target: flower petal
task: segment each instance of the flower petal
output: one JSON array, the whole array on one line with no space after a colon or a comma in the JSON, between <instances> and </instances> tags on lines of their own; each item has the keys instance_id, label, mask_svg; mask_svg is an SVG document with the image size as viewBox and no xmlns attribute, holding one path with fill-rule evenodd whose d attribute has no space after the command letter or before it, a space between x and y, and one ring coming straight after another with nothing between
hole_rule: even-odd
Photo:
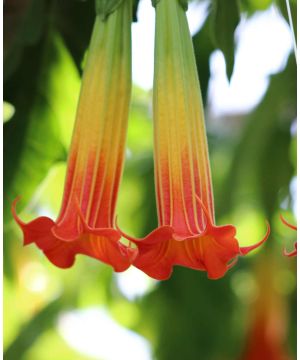
<instances>
[{"instance_id":1,"label":"flower petal","mask_svg":"<svg viewBox=\"0 0 300 360\"><path fill-rule=\"evenodd\" d=\"M138 253L136 258L133 263L136 267L155 279L164 280L169 278L175 265L184 266L197 270L207 271L209 278L216 279L222 277L233 264L227 265L231 260L235 260L240 253L239 250L238 242L235 238L235 229L232 225L218 226L210 227L210 232L206 232L198 235L183 239L175 233L174 229L166 226L157 228L146 237L142 239L136 239L131 237L124 233L121 234L129 240L135 242L138 248Z\"/></svg>"},{"instance_id":2,"label":"flower petal","mask_svg":"<svg viewBox=\"0 0 300 360\"><path fill-rule=\"evenodd\" d=\"M123 271L129 267L137 254L137 249L126 246L120 242L121 235L119 231L113 228L113 223L119 185L122 173L123 167L131 88L131 30L132 10L131 1L123 1L109 16L104 22L98 15L96 18L84 70L74 129L69 154L67 171L62 204L59 216L55 222L46 217L40 217L26 224L18 218L15 209L17 199L13 202L12 209L13 215L23 232L25 245L34 243L42 250L52 263L59 267L64 268L70 267L74 263L76 254L84 254L102 261L114 267L115 271Z\"/></svg>"},{"instance_id":3,"label":"flower petal","mask_svg":"<svg viewBox=\"0 0 300 360\"><path fill-rule=\"evenodd\" d=\"M50 219L46 217L40 217L28 223L24 223L17 215L15 210L16 200L14 200L12 208L13 216L21 228L24 235L24 246L34 242L44 253L53 264L61 268L67 268L72 266L75 260L76 254L84 254L99 260L113 267L117 272L126 270L130 266L137 254L137 249L130 248L124 245L119 242L121 235L117 230L109 228L97 229L90 228L78 238L72 241L65 241L55 236L53 230L55 223Z\"/></svg>"}]
</instances>

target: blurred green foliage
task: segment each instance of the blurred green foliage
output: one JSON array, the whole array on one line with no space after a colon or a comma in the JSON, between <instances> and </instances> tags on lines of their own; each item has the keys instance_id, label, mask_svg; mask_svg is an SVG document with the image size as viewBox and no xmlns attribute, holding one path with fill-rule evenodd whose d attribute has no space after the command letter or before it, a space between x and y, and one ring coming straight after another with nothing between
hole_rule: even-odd
<instances>
[{"instance_id":1,"label":"blurred green foliage","mask_svg":"<svg viewBox=\"0 0 300 360\"><path fill-rule=\"evenodd\" d=\"M296 65L292 54L283 71L271 77L268 89L260 104L250 113L240 115L238 121L225 117L227 132L213 128L208 133L218 223L234 222L238 229L238 236L243 244L254 242L264 231L264 219L268 218L274 230L266 246L256 254L243 259L220 281L209 281L204 273L178 267L169 281L158 283L143 296L130 301L122 293L110 268L92 259L79 256L74 267L66 271L54 268L34 246L23 248L21 233L12 220L10 209L12 200L17 196L22 196L17 210L25 221L41 213L50 214L54 219L58 212L62 194L67 155L75 113L83 61L94 19L94 1L23 0L6 2L4 6L4 255L4 334L5 360L90 359L87 355L79 354L62 338L57 326L58 318L64 311L99 306L109 309L112 317L122 325L146 337L153 345L153 357L159 360L180 359L195 360L238 359L246 342L257 281L254 269L257 263L271 259L277 263L273 275L281 298L288 308L286 319L287 342L286 347L292 359L296 354L296 315L295 260L282 257L283 243L292 243L296 235L279 222L280 209L284 201L291 208L290 185L296 171L295 149L296 139L290 129L296 114ZM128 232L142 237L156 226L155 196L153 175L151 94L134 86L128 134L126 166L118 200L119 225ZM220 0L211 0L209 13L205 23L193 39L202 92L205 100L210 76L209 57L216 48L222 49L226 60L228 78L232 74L234 63L234 32L241 15L250 16L276 3L286 18L285 1L251 0L232 1L235 11L228 12ZM296 13L296 1L291 1L293 17ZM139 1L134 1L135 18ZM292 223L292 213L286 213Z\"/></svg>"}]
</instances>

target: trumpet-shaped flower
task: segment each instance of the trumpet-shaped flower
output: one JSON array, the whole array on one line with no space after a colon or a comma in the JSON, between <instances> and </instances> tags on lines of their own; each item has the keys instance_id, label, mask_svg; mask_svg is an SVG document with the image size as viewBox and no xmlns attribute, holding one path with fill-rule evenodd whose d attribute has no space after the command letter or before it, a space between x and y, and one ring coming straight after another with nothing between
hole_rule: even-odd
<instances>
[{"instance_id":1,"label":"trumpet-shaped flower","mask_svg":"<svg viewBox=\"0 0 300 360\"><path fill-rule=\"evenodd\" d=\"M285 250L284 251L284 255L290 257L296 256L297 254L297 242L295 242L294 246L294 250L293 250L290 252L289 252ZM282 215L280 215L280 220L281 218L282 223L293 230L297 231L297 226L291 224L286 221Z\"/></svg>"},{"instance_id":2,"label":"trumpet-shaped flower","mask_svg":"<svg viewBox=\"0 0 300 360\"><path fill-rule=\"evenodd\" d=\"M55 222L47 217L40 217L26 224L18 218L15 208L17 200L13 203L12 210L15 219L23 231L25 245L35 243L44 253L52 263L61 268L69 268L74 262L76 254L84 254L102 261L112 266L116 272L128 269L137 251L120 243L121 234L114 226L114 218L117 196L123 165L131 87L131 38L130 34L132 13L131 2L126 0L104 21L98 15L96 18L84 72L72 141L68 161L68 165L62 204L59 216Z\"/></svg>"},{"instance_id":3,"label":"trumpet-shaped flower","mask_svg":"<svg viewBox=\"0 0 300 360\"><path fill-rule=\"evenodd\" d=\"M136 239L124 234L129 239L137 244L139 253L134 262L135 266L154 278L161 280L169 278L174 265L186 266L194 269L207 271L209 278L216 279L222 277L235 262L238 255L244 255L256 248L268 237L269 229L263 240L254 246L240 247L236 235L236 229L233 225L216 226L214 218L214 206L206 135L202 102L192 42L188 27L185 11L178 0L158 0L156 4L155 66L153 98L154 116L154 153L156 197L159 227L143 239Z\"/></svg>"}]
</instances>

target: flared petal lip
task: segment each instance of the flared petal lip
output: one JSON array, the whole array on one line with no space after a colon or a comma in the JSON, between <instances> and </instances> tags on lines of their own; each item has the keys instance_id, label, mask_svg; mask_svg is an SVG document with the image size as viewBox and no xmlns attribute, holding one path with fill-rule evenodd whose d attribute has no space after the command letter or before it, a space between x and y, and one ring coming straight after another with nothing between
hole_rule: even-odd
<instances>
[{"instance_id":1,"label":"flared petal lip","mask_svg":"<svg viewBox=\"0 0 300 360\"><path fill-rule=\"evenodd\" d=\"M263 244L269 236L270 232L270 226L268 222L266 222L267 228L265 235L260 241L253 245L245 247L239 247L238 241L235 237L235 229L233 225L227 225L217 226L209 222L208 222L205 231L196 235L184 236L183 238L182 234L177 234L175 229L171 226L160 226L154 230L144 238L135 238L130 236L125 233L116 225L122 236L130 241L134 242L138 248L142 246L144 250L149 249L149 250L160 242L167 241L176 241L180 242L184 241L188 242L190 240L201 237L210 236L214 237L217 231L223 229L230 227L232 227L232 234L230 237L236 241L236 247L232 249L232 258L228 260L227 264L224 264L224 272L222 275L209 271L207 265L202 261L204 267L194 265L192 261L188 267L197 270L206 270L208 274L208 278L215 280L220 278L237 263L239 256L247 255L250 251L254 250ZM150 276L158 280L168 280L172 273L174 266L186 266L171 260L170 264L166 265L166 269L160 271L150 270L145 271ZM141 262L132 264L144 271L142 264ZM216 243L221 247L222 247L226 253L226 246L220 243ZM158 268L161 265L157 264Z\"/></svg>"},{"instance_id":2,"label":"flared petal lip","mask_svg":"<svg viewBox=\"0 0 300 360\"><path fill-rule=\"evenodd\" d=\"M146 245L154 245L162 241L172 240L179 241L186 241L197 238L200 236L205 236L206 232L195 234L183 235L185 234L180 234L175 230L173 226L165 225L160 226L150 232L149 234L142 238L133 237L124 232L118 225L116 221L116 227L122 236L128 240L131 241L137 245L141 244ZM159 232L159 236L157 236L158 234Z\"/></svg>"},{"instance_id":3,"label":"flared petal lip","mask_svg":"<svg viewBox=\"0 0 300 360\"><path fill-rule=\"evenodd\" d=\"M98 228L90 227L86 221L80 207L78 199L75 202L76 210L80 220L81 228L82 226L81 234L90 233L91 233L95 235L104 236L110 237L111 240L116 242L120 240L121 236L120 232L117 230L113 228ZM78 236L74 237L65 237L60 234L58 234L56 230L57 224L55 224L55 225L51 230L52 234L60 240L65 242L74 241L78 238Z\"/></svg>"},{"instance_id":4,"label":"flared petal lip","mask_svg":"<svg viewBox=\"0 0 300 360\"><path fill-rule=\"evenodd\" d=\"M149 233L149 234L142 238L139 238L133 237L125 233L119 226L117 217L116 216L115 223L116 228L123 237L128 240L131 241L137 245L143 243L141 244L148 245L153 245L159 243L157 242L165 241L169 240L173 238L174 231L173 227L169 226L160 226ZM159 237L156 237L157 233L161 233Z\"/></svg>"},{"instance_id":5,"label":"flared petal lip","mask_svg":"<svg viewBox=\"0 0 300 360\"><path fill-rule=\"evenodd\" d=\"M93 228L88 225L85 220L81 210L78 206L77 211L81 221L82 227L83 225L83 230L81 234L90 233L94 234L94 235L110 237L111 240L117 242L121 239L121 233L117 230L113 228ZM12 203L11 207L11 211L14 218L17 223L21 226L27 224L21 220L19 216L17 215L16 210L17 203L21 200L21 196L17 196ZM55 230L56 223L52 220L47 217L43 216L41 218L48 219L53 222L53 227L51 231L54 236L60 240L66 242L71 242L77 240L77 238L67 238L57 234Z\"/></svg>"},{"instance_id":6,"label":"flared petal lip","mask_svg":"<svg viewBox=\"0 0 300 360\"><path fill-rule=\"evenodd\" d=\"M85 251L79 250L74 251L71 256L68 256L67 262L60 262L58 264L50 254L54 251L58 244L54 243L51 246L43 244L35 240L29 241L26 235L28 226L32 225L36 222L46 221L45 226L49 226L49 233L56 238L57 241L61 241L61 245L64 246L63 244L72 246L78 242L79 238L72 240L56 236L55 231L52 229L57 225L54 221L44 215L26 223L19 218L16 211L16 206L21 197L19 195L12 203L11 209L13 217L24 233L24 246L28 245L35 242L39 249L42 250L49 260L55 265L64 269L69 268L74 264L76 255L80 254L87 255ZM104 258L100 260L106 264L112 266L116 272L121 272L127 269L132 264L138 253L138 249L137 249L123 245L119 240L121 239L121 235L119 231L113 228L91 228L85 222L84 227L84 231L80 234L88 233L93 235L106 237L117 247L124 258L128 258L128 264L119 264L107 261ZM88 256L98 259L98 257L94 256L91 252ZM71 253L74 250L70 249Z\"/></svg>"},{"instance_id":7,"label":"flared petal lip","mask_svg":"<svg viewBox=\"0 0 300 360\"><path fill-rule=\"evenodd\" d=\"M162 241L172 240L179 241L186 241L209 235L212 229L216 229L221 228L224 226L234 226L229 224L225 225L218 226L209 224L208 225L204 232L187 236L177 233L174 227L168 225L160 226L152 231L146 236L142 238L136 238L129 235L122 231L118 225L116 220L116 227L122 236L128 240L131 241L137 245L141 244L146 245L154 245ZM266 220L267 229L265 234L263 238L258 242L252 245L243 247L239 247L240 251L238 255L245 256L250 252L256 249L266 242L269 236L271 231L269 222ZM160 236L157 237L158 232Z\"/></svg>"},{"instance_id":8,"label":"flared petal lip","mask_svg":"<svg viewBox=\"0 0 300 360\"><path fill-rule=\"evenodd\" d=\"M266 233L260 241L253 245L244 247L240 247L236 237L236 228L230 224L219 226L215 225L199 196L195 196L201 206L206 216L206 228L201 233L195 234L185 234L179 233L177 229L173 226L167 225L162 225L158 227L146 236L142 238L135 238L122 231L118 226L116 218L115 226L124 238L136 244L140 251L151 251L151 249L160 243L173 241L180 242L184 241L187 243L191 240L201 237L210 237L215 246L223 248L224 253L219 259L222 264L222 257L228 257L227 262L224 262L220 271L217 271L215 260L207 255L210 253L203 253L201 261L203 266L200 266L200 263L195 265L195 259L191 261L189 265L182 264L180 260L176 260L176 257L172 260L173 255L171 255L171 259L164 264L163 268L160 262L163 261L162 254L155 262L154 258L152 266L150 257L150 266L147 262L149 258L146 260L146 264L143 265L143 260L138 258L133 264L145 272L150 276L160 280L166 280L171 276L174 266L185 266L197 270L206 270L210 279L218 279L222 276L237 263L239 256L244 256L261 246L268 238L270 234L270 224L266 222L267 228ZM223 242L214 240L223 234L224 238ZM214 264L215 269L207 264ZM169 257L165 248L165 256ZM227 241L229 247L225 246Z\"/></svg>"},{"instance_id":9,"label":"flared petal lip","mask_svg":"<svg viewBox=\"0 0 300 360\"><path fill-rule=\"evenodd\" d=\"M193 260L189 265L184 265L176 260L167 261L165 265L161 269L160 262L164 259L162 258L157 259L157 266L161 270L153 270L157 267L155 265L151 266L146 265L146 269L143 265L142 260L137 263L133 262L133 265L136 266L153 278L160 281L168 280L174 271L174 267L187 267L191 269L196 270L206 271L209 279L215 280L220 278L237 263L239 254L239 249L237 245L236 252L228 262L225 266L226 270L222 275L214 275L209 272L207 267L203 259L198 258L198 263L196 266ZM167 230L167 234L169 232L170 236L169 236L163 240L172 241L183 242L181 235L177 240L175 230L171 227L159 227L153 231L145 238L137 239L130 237L122 231L123 236L131 241L135 241L137 247L142 246L144 250L149 249L149 250L159 242L159 240L155 239L156 235L162 230ZM196 236L185 237L186 242L200 236L204 235L203 233ZM235 238L237 244L239 243ZM220 243L219 246L223 247ZM167 251L166 256L168 257Z\"/></svg>"}]
</instances>

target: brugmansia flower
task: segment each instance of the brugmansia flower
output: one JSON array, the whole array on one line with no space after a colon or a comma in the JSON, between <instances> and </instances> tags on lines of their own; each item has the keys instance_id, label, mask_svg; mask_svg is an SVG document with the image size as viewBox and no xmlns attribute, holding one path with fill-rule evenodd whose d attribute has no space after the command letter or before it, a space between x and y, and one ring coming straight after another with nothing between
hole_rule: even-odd
<instances>
[{"instance_id":1,"label":"brugmansia flower","mask_svg":"<svg viewBox=\"0 0 300 360\"><path fill-rule=\"evenodd\" d=\"M257 288L258 293L255 301L252 306L249 316L249 327L244 350L240 360L292 360L288 354L286 341L287 333L287 310L283 294L279 290L277 285L278 275L278 265L269 253L267 256L262 257L256 270Z\"/></svg>"},{"instance_id":2,"label":"brugmansia flower","mask_svg":"<svg viewBox=\"0 0 300 360\"><path fill-rule=\"evenodd\" d=\"M245 255L265 241L269 233L269 228L263 240L254 246L240 247L236 237L236 229L233 225L216 226L214 218L214 207L209 160L202 102L191 38L184 9L178 0L157 0L156 5L155 64L154 87L154 150L156 197L159 227L143 239L136 239L124 234L129 239L137 244L139 253L133 264L153 278L162 280L170 277L174 264L208 272L208 277L214 279L221 278L240 255Z\"/></svg>"},{"instance_id":3,"label":"brugmansia flower","mask_svg":"<svg viewBox=\"0 0 300 360\"><path fill-rule=\"evenodd\" d=\"M128 268L135 255L135 250L120 243L121 234L114 227L114 216L117 196L123 165L131 87L131 19L132 15L131 0L121 1L120 6L104 20L98 14L96 18L83 77L75 125L68 161L68 165L62 204L59 216L55 222L47 217L40 217L28 223L21 221L16 214L15 208L16 200L12 208L14 217L23 231L25 245L35 243L45 254L52 263L61 268L69 268L74 262L76 254L84 254L100 260L112 266L115 271L122 271Z\"/></svg>"},{"instance_id":4,"label":"brugmansia flower","mask_svg":"<svg viewBox=\"0 0 300 360\"><path fill-rule=\"evenodd\" d=\"M295 242L294 246L294 250L290 252L286 252L288 251L284 250L284 255L289 257L296 256L297 254L297 242ZM285 225L293 230L297 231L297 226L295 226L289 223L284 219L282 215L280 215L280 218L283 224L285 224Z\"/></svg>"}]
</instances>

